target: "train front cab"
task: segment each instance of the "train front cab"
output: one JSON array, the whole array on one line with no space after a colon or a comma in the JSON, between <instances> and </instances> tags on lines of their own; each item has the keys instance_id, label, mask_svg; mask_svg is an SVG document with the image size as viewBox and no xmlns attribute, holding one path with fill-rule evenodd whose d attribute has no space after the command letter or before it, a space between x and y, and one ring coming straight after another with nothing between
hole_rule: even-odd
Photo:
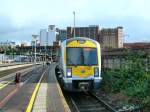
<instances>
[{"instance_id":1,"label":"train front cab","mask_svg":"<svg viewBox=\"0 0 150 112\"><path fill-rule=\"evenodd\" d=\"M86 91L97 90L100 86L101 78L100 73L101 75L101 62L100 51L100 47L99 43L90 39L76 38L78 39L73 39L70 41L66 42L66 49L64 49L64 62L66 66L65 67L65 77L63 77L64 85L63 85L65 90L74 91Z\"/></svg>"}]
</instances>

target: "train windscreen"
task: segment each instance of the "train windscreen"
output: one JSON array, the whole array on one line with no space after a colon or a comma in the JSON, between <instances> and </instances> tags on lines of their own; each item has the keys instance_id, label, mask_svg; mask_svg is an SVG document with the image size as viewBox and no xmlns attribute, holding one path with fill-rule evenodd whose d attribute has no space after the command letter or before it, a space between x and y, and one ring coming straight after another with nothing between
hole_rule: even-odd
<instances>
[{"instance_id":1,"label":"train windscreen","mask_svg":"<svg viewBox=\"0 0 150 112\"><path fill-rule=\"evenodd\" d=\"M98 65L97 49L95 48L67 48L67 53L66 51L67 57L67 65L70 66L89 66Z\"/></svg>"}]
</instances>

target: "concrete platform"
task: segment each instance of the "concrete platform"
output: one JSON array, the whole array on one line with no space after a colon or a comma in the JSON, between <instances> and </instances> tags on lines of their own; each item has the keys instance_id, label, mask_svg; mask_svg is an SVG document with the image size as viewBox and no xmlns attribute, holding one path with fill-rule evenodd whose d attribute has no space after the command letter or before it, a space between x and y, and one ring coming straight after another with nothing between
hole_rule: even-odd
<instances>
[{"instance_id":1,"label":"concrete platform","mask_svg":"<svg viewBox=\"0 0 150 112\"><path fill-rule=\"evenodd\" d=\"M63 95L60 87L57 81L55 74L55 69L54 69L56 65L55 63L52 63L49 67L46 77L47 83L41 83L41 85L37 94L36 99L33 106L33 110L31 111L36 112L71 112L67 103Z\"/></svg>"},{"instance_id":2,"label":"concrete platform","mask_svg":"<svg viewBox=\"0 0 150 112\"><path fill-rule=\"evenodd\" d=\"M32 94L37 84L36 84L39 80L41 76L42 72L42 67L40 67L39 69L38 67L37 73L31 72L22 79L24 81L20 84L20 88L17 89L15 84L11 84L6 87L0 91L0 96L2 100L0 100L2 105L1 107L2 107L3 112L25 112L26 108L27 107L30 100Z\"/></svg>"},{"instance_id":3,"label":"concrete platform","mask_svg":"<svg viewBox=\"0 0 150 112\"><path fill-rule=\"evenodd\" d=\"M47 83L42 83L40 86L39 90L37 94L36 99L34 103L32 112L47 112L47 103L46 105L47 101Z\"/></svg>"},{"instance_id":4,"label":"concrete platform","mask_svg":"<svg viewBox=\"0 0 150 112\"><path fill-rule=\"evenodd\" d=\"M16 68L29 66L34 65L32 64L26 64L22 65L16 65L12 66L0 67L0 71L8 70Z\"/></svg>"}]
</instances>

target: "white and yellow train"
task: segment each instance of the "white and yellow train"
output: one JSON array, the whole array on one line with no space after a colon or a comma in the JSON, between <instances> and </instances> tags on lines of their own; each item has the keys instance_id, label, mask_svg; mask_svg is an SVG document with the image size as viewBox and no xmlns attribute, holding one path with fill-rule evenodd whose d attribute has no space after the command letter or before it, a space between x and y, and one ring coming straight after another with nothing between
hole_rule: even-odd
<instances>
[{"instance_id":1,"label":"white and yellow train","mask_svg":"<svg viewBox=\"0 0 150 112\"><path fill-rule=\"evenodd\" d=\"M62 42L61 45L59 53L59 63L56 67L56 73L62 85L65 90L74 91L87 91L94 90L100 87L101 77L101 54L100 45L98 42L88 38L82 37L78 37L70 39L69 39Z\"/></svg>"}]
</instances>

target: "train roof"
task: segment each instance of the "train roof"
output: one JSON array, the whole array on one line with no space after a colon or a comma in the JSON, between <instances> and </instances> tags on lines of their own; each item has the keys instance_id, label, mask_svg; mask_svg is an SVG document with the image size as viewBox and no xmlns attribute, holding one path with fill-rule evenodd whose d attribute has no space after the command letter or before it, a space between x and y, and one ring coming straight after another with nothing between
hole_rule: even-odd
<instances>
[{"instance_id":1,"label":"train roof","mask_svg":"<svg viewBox=\"0 0 150 112\"><path fill-rule=\"evenodd\" d=\"M88 40L93 42L99 44L98 42L92 39L84 37L74 37L76 38L71 38L66 40L61 43L64 43L69 42L75 40Z\"/></svg>"}]
</instances>

